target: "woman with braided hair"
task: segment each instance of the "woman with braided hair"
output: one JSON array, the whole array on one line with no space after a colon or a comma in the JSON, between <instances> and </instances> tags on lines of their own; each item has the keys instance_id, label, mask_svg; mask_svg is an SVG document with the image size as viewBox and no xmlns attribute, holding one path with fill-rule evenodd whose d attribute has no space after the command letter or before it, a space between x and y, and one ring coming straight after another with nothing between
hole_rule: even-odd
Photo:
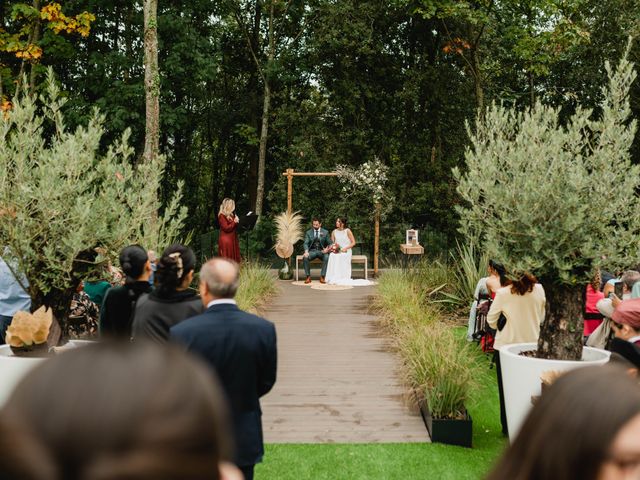
<instances>
[{"instance_id":1,"label":"woman with braided hair","mask_svg":"<svg viewBox=\"0 0 640 480\"><path fill-rule=\"evenodd\" d=\"M149 294L141 296L136 306L132 335L134 340L146 339L159 343L167 343L169 336L169 329L180 322L203 311L204 307L197 292L190 288L194 273L195 263L195 256L192 250L184 245L174 244L167 248L163 253L157 264L157 269L155 273L155 290Z\"/></svg>"}]
</instances>

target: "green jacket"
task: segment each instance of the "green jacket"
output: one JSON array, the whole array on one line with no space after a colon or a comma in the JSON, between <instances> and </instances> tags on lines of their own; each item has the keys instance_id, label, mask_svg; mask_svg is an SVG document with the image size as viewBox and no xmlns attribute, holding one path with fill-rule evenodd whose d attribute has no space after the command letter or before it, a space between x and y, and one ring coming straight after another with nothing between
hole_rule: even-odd
<instances>
[{"instance_id":1,"label":"green jacket","mask_svg":"<svg viewBox=\"0 0 640 480\"><path fill-rule=\"evenodd\" d=\"M329 232L325 229L321 227L319 230L319 241L321 249L323 249L327 247L333 243L330 236ZM314 241L314 228L308 230L305 234L304 243L304 251L308 252L310 248Z\"/></svg>"}]
</instances>

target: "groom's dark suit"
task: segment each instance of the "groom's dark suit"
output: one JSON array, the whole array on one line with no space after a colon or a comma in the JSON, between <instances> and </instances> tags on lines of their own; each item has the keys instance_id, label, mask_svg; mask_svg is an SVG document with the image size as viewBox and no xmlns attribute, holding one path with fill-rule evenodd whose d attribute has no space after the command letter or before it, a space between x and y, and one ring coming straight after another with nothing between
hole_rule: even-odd
<instances>
[{"instance_id":1,"label":"groom's dark suit","mask_svg":"<svg viewBox=\"0 0 640 480\"><path fill-rule=\"evenodd\" d=\"M306 232L304 240L304 250L310 254L302 260L306 277L310 277L310 261L316 258L322 258L323 264L322 262L321 276L323 279L326 273L329 257L329 253L323 253L322 250L332 244L332 241L328 231L321 227L316 231L313 227Z\"/></svg>"},{"instance_id":2,"label":"groom's dark suit","mask_svg":"<svg viewBox=\"0 0 640 480\"><path fill-rule=\"evenodd\" d=\"M227 395L231 410L236 442L236 464L241 467L251 466L261 461L264 451L259 398L269 392L275 383L277 358L275 325L262 318L242 311L234 304L224 303L210 306L204 313L186 320L170 329L171 340L186 346L188 350L203 358L217 373Z\"/></svg>"}]
</instances>

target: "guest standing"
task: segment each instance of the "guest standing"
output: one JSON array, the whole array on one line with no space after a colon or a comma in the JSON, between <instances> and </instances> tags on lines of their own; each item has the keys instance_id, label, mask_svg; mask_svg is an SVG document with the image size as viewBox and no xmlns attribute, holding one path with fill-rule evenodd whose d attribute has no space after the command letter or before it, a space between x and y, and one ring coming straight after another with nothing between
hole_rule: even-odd
<instances>
[{"instance_id":1,"label":"guest standing","mask_svg":"<svg viewBox=\"0 0 640 480\"><path fill-rule=\"evenodd\" d=\"M496 351L494 355L499 390L502 433L508 435L507 423L499 351L502 346L515 343L538 342L541 324L544 319L546 299L544 290L542 286L533 275L526 273L508 286L502 288L497 291L493 302L487 315L487 322L492 328L497 329L494 346ZM501 328L498 324L502 313L506 322Z\"/></svg>"},{"instance_id":2,"label":"guest standing","mask_svg":"<svg viewBox=\"0 0 640 480\"><path fill-rule=\"evenodd\" d=\"M0 344L4 344L6 329L11 323L13 316L19 311L23 311L30 312L31 304L31 299L29 293L25 290L29 285L25 276L19 274L14 264L10 266L0 257ZM10 251L6 248L4 254L8 261ZM20 276L20 281L14 277L14 272Z\"/></svg>"},{"instance_id":3,"label":"guest standing","mask_svg":"<svg viewBox=\"0 0 640 480\"><path fill-rule=\"evenodd\" d=\"M172 341L182 344L191 352L201 357L217 374L229 399L236 441L236 462L247 480L253 479L254 465L261 461L264 453L260 403L259 398L269 392L275 383L277 358L275 326L271 322L240 310L233 298L238 288L239 274L238 265L225 259L215 258L205 263L200 272L200 293L207 310L202 314L187 320L172 328L170 332Z\"/></svg>"},{"instance_id":4,"label":"guest standing","mask_svg":"<svg viewBox=\"0 0 640 480\"><path fill-rule=\"evenodd\" d=\"M136 303L142 293L150 292L152 288L148 281L151 272L151 268L146 250L139 245L131 245L126 247L121 251L119 259L121 267L126 276L125 284L111 288L106 293L100 313L100 333L102 337L129 341L131 335L131 326Z\"/></svg>"},{"instance_id":5,"label":"guest standing","mask_svg":"<svg viewBox=\"0 0 640 480\"><path fill-rule=\"evenodd\" d=\"M204 309L198 293L189 287L194 277L195 255L191 249L183 245L175 244L166 249L158 262L155 274L156 282L156 287L153 292L141 296L136 306L132 329L132 336L135 341L144 339L163 344L169 340L169 328L188 318L202 313Z\"/></svg>"},{"instance_id":6,"label":"guest standing","mask_svg":"<svg viewBox=\"0 0 640 480\"><path fill-rule=\"evenodd\" d=\"M235 203L232 199L224 198L219 210L218 219L220 230L218 245L218 256L233 260L238 263L241 261L238 235L237 230L239 222L239 218L235 213Z\"/></svg>"}]
</instances>

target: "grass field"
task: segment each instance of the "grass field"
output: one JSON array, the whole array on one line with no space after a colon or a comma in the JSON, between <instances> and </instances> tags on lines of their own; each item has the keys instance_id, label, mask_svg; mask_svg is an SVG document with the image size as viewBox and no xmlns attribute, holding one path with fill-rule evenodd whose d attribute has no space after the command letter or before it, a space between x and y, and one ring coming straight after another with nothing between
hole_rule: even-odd
<instances>
[{"instance_id":1,"label":"grass field","mask_svg":"<svg viewBox=\"0 0 640 480\"><path fill-rule=\"evenodd\" d=\"M469 409L473 419L473 449L436 444L267 444L264 462L256 467L256 480L353 479L449 479L453 480L480 479L484 477L507 444L501 433L499 417L499 405L495 369L489 369L489 360L479 369L483 387Z\"/></svg>"}]
</instances>

